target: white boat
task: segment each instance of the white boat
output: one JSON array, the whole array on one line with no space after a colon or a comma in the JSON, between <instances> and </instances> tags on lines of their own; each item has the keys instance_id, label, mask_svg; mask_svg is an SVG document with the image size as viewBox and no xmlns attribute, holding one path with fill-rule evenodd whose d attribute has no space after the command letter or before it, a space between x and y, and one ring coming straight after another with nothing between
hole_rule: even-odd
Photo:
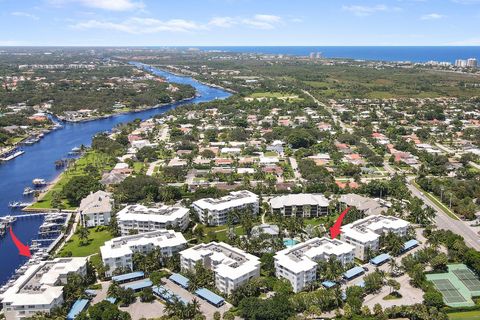
<instances>
[{"instance_id":1,"label":"white boat","mask_svg":"<svg viewBox=\"0 0 480 320\"><path fill-rule=\"evenodd\" d=\"M26 187L23 192L23 195L26 195L24 196L32 194L36 191L35 190L29 187Z\"/></svg>"},{"instance_id":2,"label":"white boat","mask_svg":"<svg viewBox=\"0 0 480 320\"><path fill-rule=\"evenodd\" d=\"M22 202L16 201L14 202L10 202L9 205L10 208L21 208L26 207L32 204L27 202Z\"/></svg>"},{"instance_id":3,"label":"white boat","mask_svg":"<svg viewBox=\"0 0 480 320\"><path fill-rule=\"evenodd\" d=\"M36 178L32 180L33 185L38 186L43 186L47 184L46 180L44 179L38 178Z\"/></svg>"}]
</instances>

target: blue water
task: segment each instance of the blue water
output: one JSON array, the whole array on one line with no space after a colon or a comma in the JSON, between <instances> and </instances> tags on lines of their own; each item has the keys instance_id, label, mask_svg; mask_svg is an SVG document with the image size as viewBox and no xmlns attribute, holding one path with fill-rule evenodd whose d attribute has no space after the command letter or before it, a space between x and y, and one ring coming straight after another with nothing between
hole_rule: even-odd
<instances>
[{"instance_id":1,"label":"blue water","mask_svg":"<svg viewBox=\"0 0 480 320\"><path fill-rule=\"evenodd\" d=\"M64 127L47 135L37 144L23 147L25 154L0 166L0 215L16 214L8 206L9 202L23 199L22 193L24 188L31 185L32 180L37 177L51 181L61 172L55 168L54 161L67 157L72 148L82 145L89 145L93 136L99 132L108 131L118 124L132 121L136 119L147 119L172 109L188 103L199 103L229 97L228 92L202 84L190 78L178 76L153 68L154 73L165 78L171 82L190 84L196 88L198 96L192 100L175 103L159 108L147 110L135 113L130 113L93 121L80 123L64 123ZM20 257L9 235L0 240L0 284L4 283L19 265L24 263L26 258ZM14 224L13 228L17 237L25 243L29 243L37 237L38 228L42 222L42 218L35 218L31 217L27 219L20 219Z\"/></svg>"},{"instance_id":2,"label":"blue water","mask_svg":"<svg viewBox=\"0 0 480 320\"><path fill-rule=\"evenodd\" d=\"M300 56L307 56L312 52L322 52L323 56L329 58L346 58L366 60L397 61L426 62L431 60L453 62L457 59L477 58L480 61L480 47L478 46L412 46L266 46L262 47L238 46L230 47L197 47L203 50L217 50L233 52L249 53L282 54Z\"/></svg>"}]
</instances>

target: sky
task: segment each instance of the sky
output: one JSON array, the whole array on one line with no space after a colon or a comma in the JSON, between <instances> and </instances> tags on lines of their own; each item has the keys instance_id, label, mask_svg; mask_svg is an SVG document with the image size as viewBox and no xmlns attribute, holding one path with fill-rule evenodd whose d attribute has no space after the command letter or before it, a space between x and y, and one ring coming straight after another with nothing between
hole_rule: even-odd
<instances>
[{"instance_id":1,"label":"sky","mask_svg":"<svg viewBox=\"0 0 480 320\"><path fill-rule=\"evenodd\" d=\"M0 0L0 46L224 46L368 46L372 45L387 46L393 45L402 46L414 45L437 46L450 45L463 46L480 45L480 0L392 0L386 1L366 0L362 1L326 0Z\"/></svg>"}]
</instances>

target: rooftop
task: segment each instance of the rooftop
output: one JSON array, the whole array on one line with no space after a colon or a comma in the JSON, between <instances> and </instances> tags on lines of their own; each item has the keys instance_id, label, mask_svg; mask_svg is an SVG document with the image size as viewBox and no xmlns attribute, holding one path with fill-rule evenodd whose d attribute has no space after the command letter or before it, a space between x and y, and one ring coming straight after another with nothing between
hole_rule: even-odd
<instances>
[{"instance_id":1,"label":"rooftop","mask_svg":"<svg viewBox=\"0 0 480 320\"><path fill-rule=\"evenodd\" d=\"M126 207L117 213L117 217L118 221L142 221L147 222L149 221L162 223L166 223L176 219L180 219L189 213L189 209L182 207L165 206L155 207L148 207L138 204L130 205Z\"/></svg>"},{"instance_id":2,"label":"rooftop","mask_svg":"<svg viewBox=\"0 0 480 320\"><path fill-rule=\"evenodd\" d=\"M255 256L222 242L213 242L206 244L200 244L185 250L180 253L182 257L194 261L203 261L208 258L211 262L211 269L222 276L231 279L235 279L258 268L260 264L259 258Z\"/></svg>"},{"instance_id":3,"label":"rooftop","mask_svg":"<svg viewBox=\"0 0 480 320\"><path fill-rule=\"evenodd\" d=\"M285 206L301 206L308 205L315 206L317 205L323 207L329 207L329 201L326 197L321 194L313 194L303 193L301 194L290 194L272 198L270 201L270 204L273 209L281 208Z\"/></svg>"},{"instance_id":4,"label":"rooftop","mask_svg":"<svg viewBox=\"0 0 480 320\"><path fill-rule=\"evenodd\" d=\"M233 191L228 195L217 199L211 198L207 198L198 200L192 203L202 209L206 209L220 211L230 208L235 207L242 206L248 204L252 204L258 202L258 196L254 193L247 190L243 190L239 191Z\"/></svg>"},{"instance_id":5,"label":"rooftop","mask_svg":"<svg viewBox=\"0 0 480 320\"><path fill-rule=\"evenodd\" d=\"M61 282L68 274L77 272L86 265L86 258L59 258L49 261L44 261L29 267L25 273L15 281L15 282L1 297L4 303L11 303L12 306L33 305L49 305L55 300L63 294L63 285Z\"/></svg>"},{"instance_id":6,"label":"rooftop","mask_svg":"<svg viewBox=\"0 0 480 320\"><path fill-rule=\"evenodd\" d=\"M150 232L134 235L119 237L106 242L100 249L101 253L103 259L121 257L131 254L133 254L135 248L148 245L162 248L167 247L174 247L187 244L184 237L180 232L176 232L172 230L167 230L163 229Z\"/></svg>"},{"instance_id":7,"label":"rooftop","mask_svg":"<svg viewBox=\"0 0 480 320\"><path fill-rule=\"evenodd\" d=\"M354 239L360 242L365 242L374 241L378 239L380 234L386 230L391 231L408 227L409 223L406 221L392 216L376 215L372 215L341 227L343 233L350 238Z\"/></svg>"},{"instance_id":8,"label":"rooftop","mask_svg":"<svg viewBox=\"0 0 480 320\"><path fill-rule=\"evenodd\" d=\"M113 199L111 197L111 193L105 192L100 190L94 193L91 193L81 201L79 209L82 214L89 214L98 213L111 212L112 208L112 203Z\"/></svg>"}]
</instances>

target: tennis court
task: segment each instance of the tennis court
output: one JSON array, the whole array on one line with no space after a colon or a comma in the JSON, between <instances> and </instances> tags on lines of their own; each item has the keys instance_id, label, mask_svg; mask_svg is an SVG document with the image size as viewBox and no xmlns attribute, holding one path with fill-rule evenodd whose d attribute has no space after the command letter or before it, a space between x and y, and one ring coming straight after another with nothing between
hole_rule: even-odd
<instances>
[{"instance_id":1,"label":"tennis court","mask_svg":"<svg viewBox=\"0 0 480 320\"><path fill-rule=\"evenodd\" d=\"M471 297L480 296L480 281L475 273L470 270L465 264L451 264L446 266L448 267L448 272L443 273L429 274L426 275L427 279L433 283L437 290L441 292L444 299L445 304L452 307L461 307L474 306L475 304Z\"/></svg>"},{"instance_id":2,"label":"tennis court","mask_svg":"<svg viewBox=\"0 0 480 320\"><path fill-rule=\"evenodd\" d=\"M476 275L469 269L458 269L456 270L452 270L452 271L463 284L471 291L480 291L480 281Z\"/></svg>"},{"instance_id":3,"label":"tennis court","mask_svg":"<svg viewBox=\"0 0 480 320\"><path fill-rule=\"evenodd\" d=\"M444 298L446 304L461 303L467 302L467 301L454 286L448 279L434 279L430 280L432 281L437 289L437 290L441 292Z\"/></svg>"}]
</instances>

